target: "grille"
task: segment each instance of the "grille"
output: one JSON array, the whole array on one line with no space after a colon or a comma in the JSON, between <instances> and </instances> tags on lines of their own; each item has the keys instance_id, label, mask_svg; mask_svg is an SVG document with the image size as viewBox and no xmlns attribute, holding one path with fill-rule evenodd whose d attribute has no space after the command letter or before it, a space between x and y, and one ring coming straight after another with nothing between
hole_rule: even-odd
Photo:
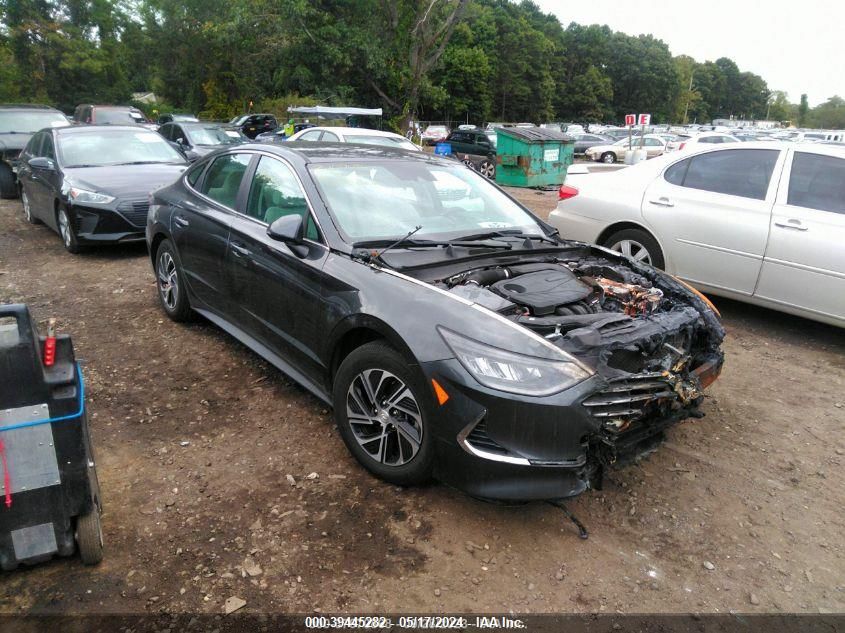
<instances>
[{"instance_id":1,"label":"grille","mask_svg":"<svg viewBox=\"0 0 845 633\"><path fill-rule=\"evenodd\" d=\"M592 416L603 421L604 428L611 432L620 432L625 430L631 423L645 414L649 404L662 398L674 398L676 394L660 373L649 373L630 378L624 378L613 380L606 389L590 396L582 402Z\"/></svg>"},{"instance_id":2,"label":"grille","mask_svg":"<svg viewBox=\"0 0 845 633\"><path fill-rule=\"evenodd\" d=\"M145 227L150 203L146 200L128 201L121 202L116 209L133 225L137 227Z\"/></svg>"},{"instance_id":3,"label":"grille","mask_svg":"<svg viewBox=\"0 0 845 633\"><path fill-rule=\"evenodd\" d=\"M466 442L470 444L475 448L481 451L502 455L509 455L508 451L489 437L486 427L486 420L482 419L472 430L466 438Z\"/></svg>"}]
</instances>

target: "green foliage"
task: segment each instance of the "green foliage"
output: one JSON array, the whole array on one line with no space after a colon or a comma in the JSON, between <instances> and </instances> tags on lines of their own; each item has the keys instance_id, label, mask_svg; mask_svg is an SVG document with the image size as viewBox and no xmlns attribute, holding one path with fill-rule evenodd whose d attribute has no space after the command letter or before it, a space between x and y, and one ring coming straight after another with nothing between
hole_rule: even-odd
<instances>
[{"instance_id":1,"label":"green foliage","mask_svg":"<svg viewBox=\"0 0 845 633\"><path fill-rule=\"evenodd\" d=\"M252 108L285 117L288 104L383 106L386 126L403 130L413 118L479 123L490 119L510 121L616 121L629 112L652 112L654 122L708 121L718 117L791 119L811 124L841 120L835 98L815 109L789 104L784 94L770 91L764 80L725 57L701 63L687 56L672 57L665 43L649 35L630 36L599 25L564 25L528 0L155 0L0 0L0 101L24 100L52 103L70 112L80 102L126 103L132 92L154 91L162 106L224 120Z\"/></svg>"},{"instance_id":2,"label":"green foliage","mask_svg":"<svg viewBox=\"0 0 845 633\"><path fill-rule=\"evenodd\" d=\"M808 98L807 94L801 94L800 101L798 109L798 125L803 127L806 123L809 110Z\"/></svg>"}]
</instances>

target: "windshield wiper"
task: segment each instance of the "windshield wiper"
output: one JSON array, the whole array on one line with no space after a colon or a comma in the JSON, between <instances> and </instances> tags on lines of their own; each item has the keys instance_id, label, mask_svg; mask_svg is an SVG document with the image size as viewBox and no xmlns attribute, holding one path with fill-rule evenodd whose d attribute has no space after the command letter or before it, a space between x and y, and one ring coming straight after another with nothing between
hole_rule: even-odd
<instances>
[{"instance_id":1,"label":"windshield wiper","mask_svg":"<svg viewBox=\"0 0 845 633\"><path fill-rule=\"evenodd\" d=\"M131 161L129 162L113 163L112 166L133 165L158 164L177 164L170 161Z\"/></svg>"},{"instance_id":2,"label":"windshield wiper","mask_svg":"<svg viewBox=\"0 0 845 633\"><path fill-rule=\"evenodd\" d=\"M421 230L422 226L418 226L401 238L392 242L388 242L385 240L371 240L352 243L353 249L362 249L382 246L381 250L366 253L366 255L362 254L363 259L370 260L379 259L386 252L398 246L417 247L442 247L461 246L475 248L498 248L507 250L511 249L511 245L506 243L479 243L475 241L445 240L411 239L412 235Z\"/></svg>"},{"instance_id":3,"label":"windshield wiper","mask_svg":"<svg viewBox=\"0 0 845 633\"><path fill-rule=\"evenodd\" d=\"M557 241L546 235L527 234L517 229L513 230L506 229L506 230L493 231L457 237L452 243L459 241L471 241L482 240L505 237L513 237L525 239L534 239L551 243L557 245Z\"/></svg>"}]
</instances>

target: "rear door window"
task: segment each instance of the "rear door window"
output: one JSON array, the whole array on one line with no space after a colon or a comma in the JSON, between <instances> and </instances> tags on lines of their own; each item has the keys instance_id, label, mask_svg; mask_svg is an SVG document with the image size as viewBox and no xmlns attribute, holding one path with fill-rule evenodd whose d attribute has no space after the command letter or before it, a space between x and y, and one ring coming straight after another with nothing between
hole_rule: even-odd
<instances>
[{"instance_id":1,"label":"rear door window","mask_svg":"<svg viewBox=\"0 0 845 633\"><path fill-rule=\"evenodd\" d=\"M741 150L716 151L694 156L670 167L663 176L667 181L678 186L761 200L765 199L772 173L779 154L779 150Z\"/></svg>"},{"instance_id":2,"label":"rear door window","mask_svg":"<svg viewBox=\"0 0 845 633\"><path fill-rule=\"evenodd\" d=\"M792 164L787 201L789 205L838 213L845 213L845 160L839 158L804 152L795 152Z\"/></svg>"},{"instance_id":3,"label":"rear door window","mask_svg":"<svg viewBox=\"0 0 845 633\"><path fill-rule=\"evenodd\" d=\"M251 159L251 154L237 153L224 155L215 159L209 167L201 188L201 193L224 206L234 209L243 177Z\"/></svg>"}]
</instances>

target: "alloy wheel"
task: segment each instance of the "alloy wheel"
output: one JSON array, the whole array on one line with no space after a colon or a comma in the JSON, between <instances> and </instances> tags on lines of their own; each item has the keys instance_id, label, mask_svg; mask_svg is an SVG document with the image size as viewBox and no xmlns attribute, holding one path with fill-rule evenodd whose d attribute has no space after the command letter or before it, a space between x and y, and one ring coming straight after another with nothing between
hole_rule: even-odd
<instances>
[{"instance_id":1,"label":"alloy wheel","mask_svg":"<svg viewBox=\"0 0 845 633\"><path fill-rule=\"evenodd\" d=\"M72 230L70 224L70 220L65 209L60 209L58 215L58 222L61 236L64 243L69 249L72 245Z\"/></svg>"},{"instance_id":2,"label":"alloy wheel","mask_svg":"<svg viewBox=\"0 0 845 633\"><path fill-rule=\"evenodd\" d=\"M175 310L177 304L179 288L177 271L175 262L170 252L164 250L159 256L157 268L158 285L161 298L168 310Z\"/></svg>"},{"instance_id":3,"label":"alloy wheel","mask_svg":"<svg viewBox=\"0 0 845 633\"><path fill-rule=\"evenodd\" d=\"M484 161L480 166L480 173L487 178L491 180L495 178L495 165L490 161Z\"/></svg>"},{"instance_id":4,"label":"alloy wheel","mask_svg":"<svg viewBox=\"0 0 845 633\"><path fill-rule=\"evenodd\" d=\"M32 217L30 203L26 192L22 190L21 193L21 199L26 220L31 223L32 221Z\"/></svg>"},{"instance_id":5,"label":"alloy wheel","mask_svg":"<svg viewBox=\"0 0 845 633\"><path fill-rule=\"evenodd\" d=\"M620 253L627 257L636 261L651 265L652 259L650 254L644 245L634 240L629 239L625 239L611 245L610 249Z\"/></svg>"},{"instance_id":6,"label":"alloy wheel","mask_svg":"<svg viewBox=\"0 0 845 633\"><path fill-rule=\"evenodd\" d=\"M346 411L349 424L355 439L372 460L388 466L401 466L411 461L419 453L423 435L423 425L421 411L416 399L410 388L394 374L382 369L368 369L357 375L350 384L347 394Z\"/></svg>"}]
</instances>

